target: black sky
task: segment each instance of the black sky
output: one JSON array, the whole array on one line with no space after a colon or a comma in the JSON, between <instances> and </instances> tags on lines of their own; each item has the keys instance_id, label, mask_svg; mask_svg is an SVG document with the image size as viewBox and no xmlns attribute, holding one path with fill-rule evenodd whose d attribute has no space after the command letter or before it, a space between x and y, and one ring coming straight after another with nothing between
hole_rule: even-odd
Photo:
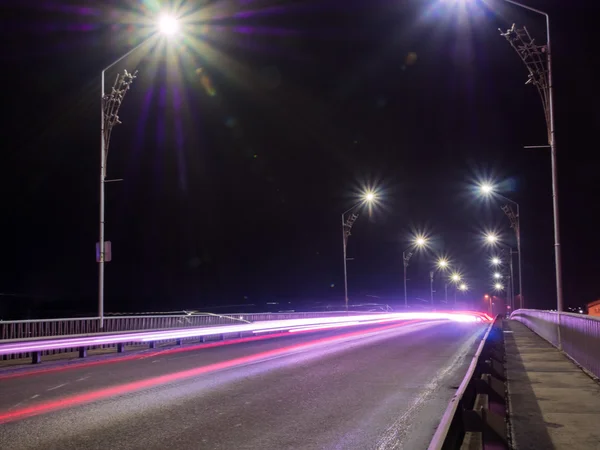
<instances>
[{"instance_id":1,"label":"black sky","mask_svg":"<svg viewBox=\"0 0 600 450\"><path fill-rule=\"evenodd\" d=\"M544 20L497 0L474 4L467 15L444 0L299 1L186 2L196 12L187 18L191 24L203 16L204 24L189 26L210 51L190 51L181 64L153 55L128 59L114 69L140 70L119 114L123 123L114 129L108 166L109 177L126 181L107 185L107 238L113 242L113 261L107 265L107 310L164 310L280 299L342 299L341 212L353 205L353 195L364 183L381 187L383 206L357 220L349 245L349 284L354 299L369 295L402 298L401 252L407 246L411 230L427 230L435 240L434 250L411 265L412 296L428 288L428 270L435 251L444 251L461 264L477 297L490 288L489 273L479 235L484 228L495 227L512 243L508 223L499 206L475 200L468 185L478 178L492 176L501 183L503 194L520 202L525 294L530 307L549 308L555 306L550 161L548 150L524 150L522 146L546 144L546 129L536 89L525 85L526 69L496 29L524 23L543 42ZM3 101L0 225L3 233L0 292L49 299L72 298L81 312L94 311L97 280L94 246L98 233L99 93L100 71L144 37L133 21L158 2L27 1L9 7L2 3L2 68ZM552 22L565 297L567 305L579 305L599 298L598 173L596 142L598 131L594 21L600 9L594 1L522 0L551 14ZM187 44L172 44L175 53Z\"/></svg>"}]
</instances>

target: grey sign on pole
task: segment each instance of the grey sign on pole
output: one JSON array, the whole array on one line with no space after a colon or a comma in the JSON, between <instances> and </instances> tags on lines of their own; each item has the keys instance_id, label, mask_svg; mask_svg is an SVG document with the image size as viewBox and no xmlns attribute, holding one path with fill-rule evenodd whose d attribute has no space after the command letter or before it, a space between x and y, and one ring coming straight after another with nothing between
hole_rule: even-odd
<instances>
[{"instance_id":1,"label":"grey sign on pole","mask_svg":"<svg viewBox=\"0 0 600 450\"><path fill-rule=\"evenodd\" d=\"M111 241L104 241L104 248L105 252L104 257L104 262L110 262L112 258L111 247ZM100 244L98 241L96 244L96 262L100 262L101 260Z\"/></svg>"}]
</instances>

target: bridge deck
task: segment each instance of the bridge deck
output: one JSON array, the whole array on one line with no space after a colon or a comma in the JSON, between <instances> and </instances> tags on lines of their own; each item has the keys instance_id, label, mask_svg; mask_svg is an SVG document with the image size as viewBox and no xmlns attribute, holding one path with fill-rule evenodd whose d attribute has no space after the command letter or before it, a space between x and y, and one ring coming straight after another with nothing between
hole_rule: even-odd
<instances>
[{"instance_id":1,"label":"bridge deck","mask_svg":"<svg viewBox=\"0 0 600 450\"><path fill-rule=\"evenodd\" d=\"M512 437L514 448L519 450L532 449L540 450L553 449L591 449L600 450L600 384L587 375L557 349L518 321L505 321L505 331L507 384L511 411Z\"/></svg>"}]
</instances>

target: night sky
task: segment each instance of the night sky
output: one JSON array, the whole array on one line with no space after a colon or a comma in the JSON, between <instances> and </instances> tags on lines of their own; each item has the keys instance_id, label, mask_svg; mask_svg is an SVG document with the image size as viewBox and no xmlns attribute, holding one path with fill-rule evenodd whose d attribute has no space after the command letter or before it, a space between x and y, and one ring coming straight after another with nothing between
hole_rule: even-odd
<instances>
[{"instance_id":1,"label":"night sky","mask_svg":"<svg viewBox=\"0 0 600 450\"><path fill-rule=\"evenodd\" d=\"M0 303L30 304L40 310L65 301L79 313L95 313L97 289L95 246L98 236L100 71L149 35L154 18L170 8L183 18L183 35L151 42L107 73L107 89L121 70L140 71L119 112L122 123L113 129L108 160L108 178L125 181L107 184L106 238L112 242L113 259L106 267L106 311L166 311L215 305L290 300L343 301L341 213L353 205L362 189L377 189L381 204L358 218L348 244L349 294L354 301L403 300L402 255L414 232L428 233L432 246L414 257L409 268L409 295L428 298L429 270L437 254L447 254L467 278L474 299L491 290L489 251L481 242L484 230L496 230L507 244L516 244L500 202L479 199L472 188L480 180L494 180L500 193L520 203L524 292L529 307L554 308L556 303L554 271L550 157L549 149L522 149L526 145L548 144L541 102L534 87L525 85L527 70L497 29L524 24L541 44L546 38L543 18L497 0L467 2L446 0L186 1L131 0L107 1L22 0L1 5L3 113L0 169L2 250L0 277ZM565 300L567 306L584 304L600 297L598 170L596 148L599 120L594 66L597 43L591 36L600 5L582 0L522 0L551 14L552 24Z\"/></svg>"}]
</instances>

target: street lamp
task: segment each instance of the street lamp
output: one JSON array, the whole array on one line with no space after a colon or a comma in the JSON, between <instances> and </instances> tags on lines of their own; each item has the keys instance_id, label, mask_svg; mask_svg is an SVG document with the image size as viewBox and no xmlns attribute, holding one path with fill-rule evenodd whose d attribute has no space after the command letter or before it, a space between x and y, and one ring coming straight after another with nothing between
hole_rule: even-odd
<instances>
[{"instance_id":1,"label":"street lamp","mask_svg":"<svg viewBox=\"0 0 600 450\"><path fill-rule=\"evenodd\" d=\"M445 271L449 269L449 263L447 259L443 258L439 258L437 262L437 266L438 270L440 270ZM448 284L446 280L444 284L445 290L445 303L448 304L447 291ZM433 303L433 280L431 280L432 284L431 288L432 294L431 292L432 298L432 305Z\"/></svg>"},{"instance_id":2,"label":"street lamp","mask_svg":"<svg viewBox=\"0 0 600 450\"><path fill-rule=\"evenodd\" d=\"M454 303L456 306L456 292L458 283L462 280L462 278L460 274L456 272L455 271L452 275L451 273L450 280L455 284L454 291Z\"/></svg>"},{"instance_id":3,"label":"street lamp","mask_svg":"<svg viewBox=\"0 0 600 450\"><path fill-rule=\"evenodd\" d=\"M484 237L485 241L489 244L493 244L497 243L499 239L497 235L493 233L487 233Z\"/></svg>"},{"instance_id":4,"label":"street lamp","mask_svg":"<svg viewBox=\"0 0 600 450\"><path fill-rule=\"evenodd\" d=\"M521 247L520 224L520 209L518 203L496 192L494 185L484 182L479 187L482 194L489 196L499 197L509 204L502 206L502 209L509 219L511 226L515 232L517 243L518 265L519 287L519 295L521 302L520 308L523 308L524 302L522 287L522 270ZM516 207L516 215L510 206L510 203Z\"/></svg>"},{"instance_id":5,"label":"street lamp","mask_svg":"<svg viewBox=\"0 0 600 450\"><path fill-rule=\"evenodd\" d=\"M173 16L165 14L159 20L158 26L161 33L168 35L173 35L179 31L179 23L177 19Z\"/></svg>"},{"instance_id":6,"label":"street lamp","mask_svg":"<svg viewBox=\"0 0 600 450\"><path fill-rule=\"evenodd\" d=\"M482 183L479 187L480 191L484 194L487 195L491 194L493 191L493 187L491 184L487 183Z\"/></svg>"},{"instance_id":7,"label":"street lamp","mask_svg":"<svg viewBox=\"0 0 600 450\"><path fill-rule=\"evenodd\" d=\"M341 217L342 221L343 243L344 279L344 291L345 309L347 313L349 307L348 303L348 294L347 271L347 242L351 232L352 226L359 216L360 213L354 212L357 208L366 204L371 204L377 200L376 192L368 191L363 194L361 200L346 211L342 213ZM346 215L350 213L351 214L346 219Z\"/></svg>"},{"instance_id":8,"label":"street lamp","mask_svg":"<svg viewBox=\"0 0 600 450\"><path fill-rule=\"evenodd\" d=\"M502 289L504 288L503 285L501 283L495 283L494 285L494 289L498 291L504 290Z\"/></svg>"},{"instance_id":9,"label":"street lamp","mask_svg":"<svg viewBox=\"0 0 600 450\"><path fill-rule=\"evenodd\" d=\"M104 319L104 263L110 261L110 255L106 256L105 229L105 183L119 180L106 180L107 166L107 155L112 129L116 125L121 123L118 116L118 112L125 95L136 76L136 72L130 73L125 70L123 74L119 74L109 94L105 94L105 72L130 55L156 36L156 32L152 34L101 71L101 125L100 130L101 134L100 157L100 181L99 240L97 248L97 260L99 267L98 309L99 323L99 328L103 329ZM162 16L158 23L158 31L162 34L174 34L178 28L177 20L170 16Z\"/></svg>"},{"instance_id":10,"label":"street lamp","mask_svg":"<svg viewBox=\"0 0 600 450\"><path fill-rule=\"evenodd\" d=\"M527 84L531 84L536 87L540 96L544 110L548 137L548 142L551 152L552 195L553 205L555 264L557 295L557 308L559 312L563 311L563 297L559 217L559 210L557 176L557 164L554 113L552 59L549 15L545 12L522 4L513 0L502 0L545 17L547 38L546 45L537 45L525 27L518 29L514 24L505 32L501 32L519 56L525 65L529 73Z\"/></svg>"},{"instance_id":11,"label":"street lamp","mask_svg":"<svg viewBox=\"0 0 600 450\"><path fill-rule=\"evenodd\" d=\"M417 235L413 238L413 242L410 247L403 251L402 255L403 257L404 279L404 290L405 308L408 308L407 295L407 268L409 264L410 258L412 257L413 253L411 249L417 250L426 246L427 244L427 238L422 235Z\"/></svg>"},{"instance_id":12,"label":"street lamp","mask_svg":"<svg viewBox=\"0 0 600 450\"><path fill-rule=\"evenodd\" d=\"M497 266L501 264L501 259L497 257L492 257L490 261L491 261L492 265Z\"/></svg>"},{"instance_id":13,"label":"street lamp","mask_svg":"<svg viewBox=\"0 0 600 450\"><path fill-rule=\"evenodd\" d=\"M464 284L460 284L458 288L460 291L464 292L468 290L468 286L467 285L463 283Z\"/></svg>"},{"instance_id":14,"label":"street lamp","mask_svg":"<svg viewBox=\"0 0 600 450\"><path fill-rule=\"evenodd\" d=\"M543 107L547 129L548 145L529 146L525 148L545 148L550 147L551 159L552 193L554 232L555 266L557 297L557 309L560 313L564 309L563 298L562 266L560 236L558 188L557 177L557 158L554 113L554 96L550 24L549 14L538 9L527 6L514 0L501 0L503 1L543 16L546 24L546 45L538 45L525 27L518 29L514 23L506 32L500 31L502 36L506 38L525 65L529 74L527 84L532 84L537 88Z\"/></svg>"},{"instance_id":15,"label":"street lamp","mask_svg":"<svg viewBox=\"0 0 600 450\"><path fill-rule=\"evenodd\" d=\"M493 275L495 279L499 279L503 276L500 273L496 272L497 273L493 273L495 274Z\"/></svg>"}]
</instances>

